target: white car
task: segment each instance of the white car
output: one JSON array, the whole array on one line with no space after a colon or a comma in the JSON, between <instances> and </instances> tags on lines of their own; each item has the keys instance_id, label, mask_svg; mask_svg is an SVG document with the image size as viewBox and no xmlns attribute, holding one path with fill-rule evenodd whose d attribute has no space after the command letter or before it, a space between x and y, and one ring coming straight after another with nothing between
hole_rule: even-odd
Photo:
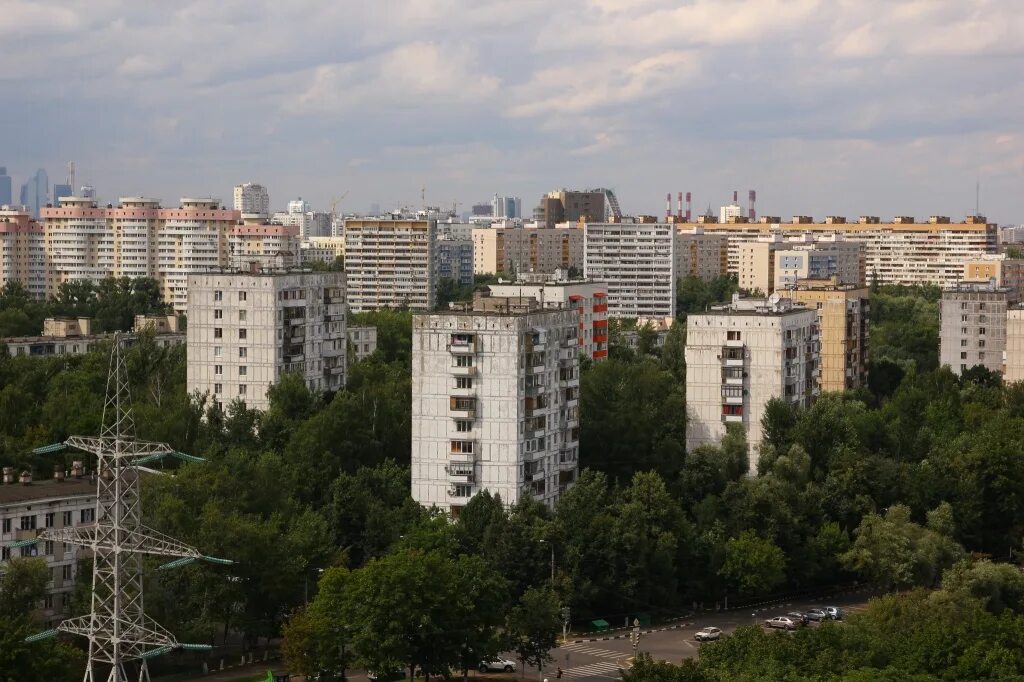
<instances>
[{"instance_id":1,"label":"white car","mask_svg":"<svg viewBox=\"0 0 1024 682\"><path fill-rule=\"evenodd\" d=\"M696 632L694 636L695 640L701 642L708 641L712 641L720 639L722 632L718 627L706 627Z\"/></svg>"},{"instance_id":2,"label":"white car","mask_svg":"<svg viewBox=\"0 0 1024 682\"><path fill-rule=\"evenodd\" d=\"M481 661L479 665L478 670L483 673L490 672L504 672L508 673L515 672L516 668L516 663L508 659L497 658L489 661Z\"/></svg>"},{"instance_id":3,"label":"white car","mask_svg":"<svg viewBox=\"0 0 1024 682\"><path fill-rule=\"evenodd\" d=\"M787 616L778 616L765 621L765 626L769 628L780 628L788 630L795 630L798 626L797 622L793 619Z\"/></svg>"}]
</instances>

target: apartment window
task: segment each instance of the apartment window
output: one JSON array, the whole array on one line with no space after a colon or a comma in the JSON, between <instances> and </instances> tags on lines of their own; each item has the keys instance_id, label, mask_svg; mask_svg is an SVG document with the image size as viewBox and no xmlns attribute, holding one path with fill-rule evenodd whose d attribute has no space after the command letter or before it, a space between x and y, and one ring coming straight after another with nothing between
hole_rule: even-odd
<instances>
[{"instance_id":1,"label":"apartment window","mask_svg":"<svg viewBox=\"0 0 1024 682\"><path fill-rule=\"evenodd\" d=\"M215 365L214 370L215 376L222 376L223 372L223 366L221 365Z\"/></svg>"},{"instance_id":2,"label":"apartment window","mask_svg":"<svg viewBox=\"0 0 1024 682\"><path fill-rule=\"evenodd\" d=\"M722 415L741 416L743 413L743 405L727 405L722 405Z\"/></svg>"},{"instance_id":3,"label":"apartment window","mask_svg":"<svg viewBox=\"0 0 1024 682\"><path fill-rule=\"evenodd\" d=\"M239 322L243 322L247 321L247 311L245 310L239 310Z\"/></svg>"},{"instance_id":4,"label":"apartment window","mask_svg":"<svg viewBox=\"0 0 1024 682\"><path fill-rule=\"evenodd\" d=\"M460 484L454 486L453 496L458 497L467 497L471 496L472 490L472 486L465 484Z\"/></svg>"},{"instance_id":5,"label":"apartment window","mask_svg":"<svg viewBox=\"0 0 1024 682\"><path fill-rule=\"evenodd\" d=\"M20 526L21 530L32 530L36 529L37 525L37 517L34 515L20 517Z\"/></svg>"},{"instance_id":6,"label":"apartment window","mask_svg":"<svg viewBox=\"0 0 1024 682\"><path fill-rule=\"evenodd\" d=\"M962 346L960 347L966 347L968 344L966 339L961 339L960 345Z\"/></svg>"},{"instance_id":7,"label":"apartment window","mask_svg":"<svg viewBox=\"0 0 1024 682\"><path fill-rule=\"evenodd\" d=\"M966 371L967 367L967 365L965 364L961 364L960 370L962 372Z\"/></svg>"},{"instance_id":8,"label":"apartment window","mask_svg":"<svg viewBox=\"0 0 1024 682\"><path fill-rule=\"evenodd\" d=\"M54 542L47 540L44 544L44 551L47 556L53 556L54 552Z\"/></svg>"},{"instance_id":9,"label":"apartment window","mask_svg":"<svg viewBox=\"0 0 1024 682\"><path fill-rule=\"evenodd\" d=\"M88 508L80 510L80 523L91 523L95 521L95 508Z\"/></svg>"},{"instance_id":10,"label":"apartment window","mask_svg":"<svg viewBox=\"0 0 1024 682\"><path fill-rule=\"evenodd\" d=\"M220 339L223 337L222 328L217 327L219 328L214 328L214 338L216 339Z\"/></svg>"},{"instance_id":11,"label":"apartment window","mask_svg":"<svg viewBox=\"0 0 1024 682\"><path fill-rule=\"evenodd\" d=\"M239 291L238 294L238 301L243 302L247 300L247 292L243 291Z\"/></svg>"},{"instance_id":12,"label":"apartment window","mask_svg":"<svg viewBox=\"0 0 1024 682\"><path fill-rule=\"evenodd\" d=\"M984 339L980 339L978 342L979 349L980 348L984 348L985 346L985 341Z\"/></svg>"},{"instance_id":13,"label":"apartment window","mask_svg":"<svg viewBox=\"0 0 1024 682\"><path fill-rule=\"evenodd\" d=\"M223 313L222 309L215 309L214 312L214 319L218 320L223 319Z\"/></svg>"},{"instance_id":14,"label":"apartment window","mask_svg":"<svg viewBox=\"0 0 1024 682\"><path fill-rule=\"evenodd\" d=\"M20 557L34 557L38 555L38 549L36 545L30 545L32 546L20 547Z\"/></svg>"},{"instance_id":15,"label":"apartment window","mask_svg":"<svg viewBox=\"0 0 1024 682\"><path fill-rule=\"evenodd\" d=\"M982 327L979 328L979 333L980 335L984 335L986 332L986 328Z\"/></svg>"},{"instance_id":16,"label":"apartment window","mask_svg":"<svg viewBox=\"0 0 1024 682\"><path fill-rule=\"evenodd\" d=\"M455 356L455 367L469 367L473 366L473 357L460 355L461 356Z\"/></svg>"},{"instance_id":17,"label":"apartment window","mask_svg":"<svg viewBox=\"0 0 1024 682\"><path fill-rule=\"evenodd\" d=\"M962 302L961 305L961 309L966 310L967 308L967 304L966 302Z\"/></svg>"},{"instance_id":18,"label":"apartment window","mask_svg":"<svg viewBox=\"0 0 1024 682\"><path fill-rule=\"evenodd\" d=\"M473 454L473 441L451 441L451 452L455 454Z\"/></svg>"},{"instance_id":19,"label":"apartment window","mask_svg":"<svg viewBox=\"0 0 1024 682\"><path fill-rule=\"evenodd\" d=\"M247 385L245 384L240 384L238 388L238 394L241 395L246 395L247 393Z\"/></svg>"},{"instance_id":20,"label":"apartment window","mask_svg":"<svg viewBox=\"0 0 1024 682\"><path fill-rule=\"evenodd\" d=\"M51 512L44 515L44 528L53 528L55 521L55 513Z\"/></svg>"},{"instance_id":21,"label":"apartment window","mask_svg":"<svg viewBox=\"0 0 1024 682\"><path fill-rule=\"evenodd\" d=\"M966 335L967 333L968 335L968 331L967 327L962 327L962 334Z\"/></svg>"},{"instance_id":22,"label":"apartment window","mask_svg":"<svg viewBox=\"0 0 1024 682\"><path fill-rule=\"evenodd\" d=\"M981 302L979 306L979 308L981 311L985 311L986 309L986 304L983 302Z\"/></svg>"},{"instance_id":23,"label":"apartment window","mask_svg":"<svg viewBox=\"0 0 1024 682\"><path fill-rule=\"evenodd\" d=\"M964 351L960 353L961 360L962 359L966 360L967 358L967 353L968 352Z\"/></svg>"},{"instance_id":24,"label":"apartment window","mask_svg":"<svg viewBox=\"0 0 1024 682\"><path fill-rule=\"evenodd\" d=\"M222 393L222 384L220 383L215 383L214 386L214 393L218 395Z\"/></svg>"},{"instance_id":25,"label":"apartment window","mask_svg":"<svg viewBox=\"0 0 1024 682\"><path fill-rule=\"evenodd\" d=\"M456 420L456 431L461 433L470 432L472 429L472 422L468 420Z\"/></svg>"},{"instance_id":26,"label":"apartment window","mask_svg":"<svg viewBox=\"0 0 1024 682\"><path fill-rule=\"evenodd\" d=\"M240 366L239 369L239 376L247 376L247 366Z\"/></svg>"},{"instance_id":27,"label":"apartment window","mask_svg":"<svg viewBox=\"0 0 1024 682\"><path fill-rule=\"evenodd\" d=\"M0 561L6 561L10 560L11 555L10 554L10 548L4 545L0 550Z\"/></svg>"},{"instance_id":28,"label":"apartment window","mask_svg":"<svg viewBox=\"0 0 1024 682\"><path fill-rule=\"evenodd\" d=\"M62 578L65 580L72 580L72 564L66 564L62 566Z\"/></svg>"},{"instance_id":29,"label":"apartment window","mask_svg":"<svg viewBox=\"0 0 1024 682\"><path fill-rule=\"evenodd\" d=\"M241 340L247 339L247 329L241 327L238 331L238 338Z\"/></svg>"},{"instance_id":30,"label":"apartment window","mask_svg":"<svg viewBox=\"0 0 1024 682\"><path fill-rule=\"evenodd\" d=\"M968 317L965 313L964 315L962 315L961 320L962 322L966 322L968 321Z\"/></svg>"},{"instance_id":31,"label":"apartment window","mask_svg":"<svg viewBox=\"0 0 1024 682\"><path fill-rule=\"evenodd\" d=\"M53 609L54 605L54 601L53 599L54 595L50 594L46 594L44 598L44 609Z\"/></svg>"},{"instance_id":32,"label":"apartment window","mask_svg":"<svg viewBox=\"0 0 1024 682\"><path fill-rule=\"evenodd\" d=\"M731 341L737 341L741 340L741 332L737 331L727 331L727 339Z\"/></svg>"},{"instance_id":33,"label":"apartment window","mask_svg":"<svg viewBox=\"0 0 1024 682\"><path fill-rule=\"evenodd\" d=\"M72 525L73 521L73 513L70 511L66 511L62 513L62 526L68 526Z\"/></svg>"},{"instance_id":34,"label":"apartment window","mask_svg":"<svg viewBox=\"0 0 1024 682\"><path fill-rule=\"evenodd\" d=\"M461 389L471 389L473 386L472 379L468 377L456 377L456 388Z\"/></svg>"},{"instance_id":35,"label":"apartment window","mask_svg":"<svg viewBox=\"0 0 1024 682\"><path fill-rule=\"evenodd\" d=\"M215 290L214 293L214 300L217 301L222 301L223 297L223 292L219 290Z\"/></svg>"},{"instance_id":36,"label":"apartment window","mask_svg":"<svg viewBox=\"0 0 1024 682\"><path fill-rule=\"evenodd\" d=\"M239 358L246 358L247 356L247 347L239 347Z\"/></svg>"},{"instance_id":37,"label":"apartment window","mask_svg":"<svg viewBox=\"0 0 1024 682\"><path fill-rule=\"evenodd\" d=\"M223 353L223 350L221 346L215 346L213 350L213 353L214 357L221 357Z\"/></svg>"},{"instance_id":38,"label":"apartment window","mask_svg":"<svg viewBox=\"0 0 1024 682\"><path fill-rule=\"evenodd\" d=\"M11 519L5 518L2 522L2 533L10 533L12 529Z\"/></svg>"}]
</instances>

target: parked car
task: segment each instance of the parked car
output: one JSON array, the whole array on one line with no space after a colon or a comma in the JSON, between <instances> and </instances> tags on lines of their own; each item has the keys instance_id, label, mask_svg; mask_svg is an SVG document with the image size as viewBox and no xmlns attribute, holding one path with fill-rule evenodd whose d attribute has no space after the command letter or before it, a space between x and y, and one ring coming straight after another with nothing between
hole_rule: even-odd
<instances>
[{"instance_id":1,"label":"parked car","mask_svg":"<svg viewBox=\"0 0 1024 682\"><path fill-rule=\"evenodd\" d=\"M844 614L843 610L839 607L833 606L825 606L824 610L829 617L835 620L842 620Z\"/></svg>"},{"instance_id":2,"label":"parked car","mask_svg":"<svg viewBox=\"0 0 1024 682\"><path fill-rule=\"evenodd\" d=\"M820 622L829 619L830 617L826 611L820 608L814 608L805 612L806 618L811 621Z\"/></svg>"},{"instance_id":3,"label":"parked car","mask_svg":"<svg viewBox=\"0 0 1024 682\"><path fill-rule=\"evenodd\" d=\"M798 628L798 623L788 616L779 616L765 620L765 626L769 628L779 628L789 630L794 630Z\"/></svg>"},{"instance_id":4,"label":"parked car","mask_svg":"<svg viewBox=\"0 0 1024 682\"><path fill-rule=\"evenodd\" d=\"M367 671L367 678L372 681L377 682L393 682L406 679L407 675L405 669L396 669L388 672Z\"/></svg>"},{"instance_id":5,"label":"parked car","mask_svg":"<svg viewBox=\"0 0 1024 682\"><path fill-rule=\"evenodd\" d=\"M478 668L480 672L506 672L508 673L515 672L516 668L516 663L512 660L500 658L487 661L481 661Z\"/></svg>"},{"instance_id":6,"label":"parked car","mask_svg":"<svg viewBox=\"0 0 1024 682\"><path fill-rule=\"evenodd\" d=\"M808 625L808 619L805 613L798 611L794 611L786 614L789 617L796 621L798 625Z\"/></svg>"},{"instance_id":7,"label":"parked car","mask_svg":"<svg viewBox=\"0 0 1024 682\"><path fill-rule=\"evenodd\" d=\"M702 629L695 633L694 637L696 641L702 642L707 641L712 641L720 639L722 632L719 628L710 626Z\"/></svg>"}]
</instances>

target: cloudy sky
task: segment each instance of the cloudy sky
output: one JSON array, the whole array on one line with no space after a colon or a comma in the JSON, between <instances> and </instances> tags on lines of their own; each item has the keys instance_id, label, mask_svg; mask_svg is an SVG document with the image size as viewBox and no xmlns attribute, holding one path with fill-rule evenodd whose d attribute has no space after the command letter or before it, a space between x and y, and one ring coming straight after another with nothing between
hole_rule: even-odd
<instances>
[{"instance_id":1,"label":"cloudy sky","mask_svg":"<svg viewBox=\"0 0 1024 682\"><path fill-rule=\"evenodd\" d=\"M976 178L981 180L981 210L997 222L1024 222L1024 10L1020 0L225 0L157 2L153 0L0 0L0 38L3 42L0 160L19 183L39 165L59 179L67 159L77 160L79 182L92 182L106 201L129 193L158 196L171 205L182 193L229 197L232 184L250 179L269 185L275 206L299 194L323 209L334 195L350 192L340 209L418 204L421 186L430 204L462 202L462 209L497 192L520 195L530 207L543 191L560 187L611 186L627 212L661 212L667 191L692 191L697 205L725 203L733 189L756 188L761 212L772 214L964 215L974 209Z\"/></svg>"}]
</instances>

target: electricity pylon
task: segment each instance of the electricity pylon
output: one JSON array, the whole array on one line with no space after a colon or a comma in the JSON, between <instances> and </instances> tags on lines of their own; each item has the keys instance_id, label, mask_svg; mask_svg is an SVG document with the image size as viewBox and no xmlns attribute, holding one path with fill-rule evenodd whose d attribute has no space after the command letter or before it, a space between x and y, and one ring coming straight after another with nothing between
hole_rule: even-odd
<instances>
[{"instance_id":1,"label":"electricity pylon","mask_svg":"<svg viewBox=\"0 0 1024 682\"><path fill-rule=\"evenodd\" d=\"M167 444L135 440L128 379L120 337L115 337L111 354L101 432L98 437L72 436L64 445L97 456L97 495L94 524L46 530L39 538L82 546L91 550L93 557L91 612L87 615L62 621L56 630L87 637L89 645L84 682L128 682L125 663L139 660L139 682L150 681L147 659L179 648L200 649L208 646L180 644L172 634L145 614L143 606L143 581L142 560L144 555L175 557L174 566L201 559L222 563L233 563L204 556L197 550L143 525L140 488L140 465L168 455L182 456ZM53 451L54 445L39 450Z\"/></svg>"}]
</instances>

